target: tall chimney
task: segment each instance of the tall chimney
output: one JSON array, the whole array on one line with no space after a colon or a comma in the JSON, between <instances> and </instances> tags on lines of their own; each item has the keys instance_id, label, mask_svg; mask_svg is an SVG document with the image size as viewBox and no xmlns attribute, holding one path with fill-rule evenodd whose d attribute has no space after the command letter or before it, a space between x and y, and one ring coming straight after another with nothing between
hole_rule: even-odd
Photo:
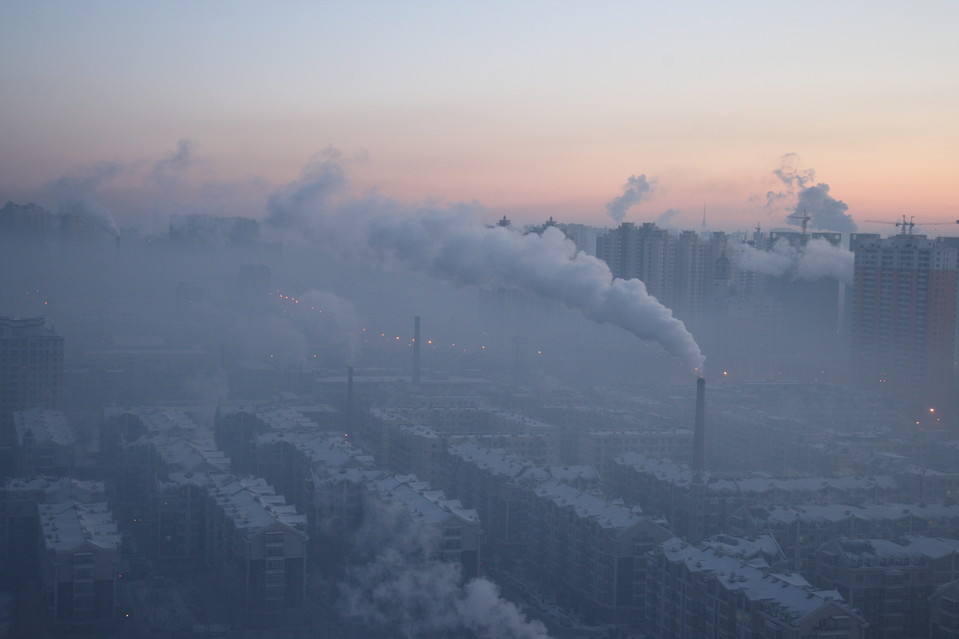
<instances>
[{"instance_id":1,"label":"tall chimney","mask_svg":"<svg viewBox=\"0 0 959 639\"><path fill-rule=\"evenodd\" d=\"M353 368L351 365L348 369L347 389L345 431L348 434L352 434L353 426L354 396L354 389Z\"/></svg>"},{"instance_id":2,"label":"tall chimney","mask_svg":"<svg viewBox=\"0 0 959 639\"><path fill-rule=\"evenodd\" d=\"M693 455L692 470L697 473L704 471L705 451L705 378L701 376L697 378L695 418L693 440Z\"/></svg>"},{"instance_id":3,"label":"tall chimney","mask_svg":"<svg viewBox=\"0 0 959 639\"><path fill-rule=\"evenodd\" d=\"M413 360L412 383L417 385L420 384L421 376L421 347L420 316L414 316L414 332L413 355Z\"/></svg>"}]
</instances>

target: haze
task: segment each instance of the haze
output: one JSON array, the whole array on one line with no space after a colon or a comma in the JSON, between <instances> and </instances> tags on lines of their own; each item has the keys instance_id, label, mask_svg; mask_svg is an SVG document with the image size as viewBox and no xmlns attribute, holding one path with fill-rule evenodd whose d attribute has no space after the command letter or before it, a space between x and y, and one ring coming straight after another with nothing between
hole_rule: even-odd
<instances>
[{"instance_id":1,"label":"haze","mask_svg":"<svg viewBox=\"0 0 959 639\"><path fill-rule=\"evenodd\" d=\"M919 639L954 636L959 617L959 320L959 230L954 163L959 144L957 3L471 3L13 2L0 5L0 479L0 637L326 639L655 639L724 638Z\"/></svg>"}]
</instances>

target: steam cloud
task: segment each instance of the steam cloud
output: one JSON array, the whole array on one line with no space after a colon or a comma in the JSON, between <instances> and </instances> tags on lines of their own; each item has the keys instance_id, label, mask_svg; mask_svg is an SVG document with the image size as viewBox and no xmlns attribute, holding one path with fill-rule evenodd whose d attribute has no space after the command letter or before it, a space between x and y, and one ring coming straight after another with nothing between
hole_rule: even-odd
<instances>
[{"instance_id":1,"label":"steam cloud","mask_svg":"<svg viewBox=\"0 0 959 639\"><path fill-rule=\"evenodd\" d=\"M528 620L514 604L500 598L496 585L481 577L462 585L459 565L432 560L428 557L439 542L437 530L414 521L398 506L369 500L364 516L364 523L356 536L352 560L358 562L347 570L347 579L340 584L341 608L346 616L374 627L400 631L404 637L437 637L458 636L465 630L482 639L545 639L549 637L541 622Z\"/></svg>"},{"instance_id":2,"label":"steam cloud","mask_svg":"<svg viewBox=\"0 0 959 639\"><path fill-rule=\"evenodd\" d=\"M149 177L163 192L168 192L175 188L177 182L186 171L198 162L196 155L196 143L188 139L180 139L174 152L155 163Z\"/></svg>"},{"instance_id":3,"label":"steam cloud","mask_svg":"<svg viewBox=\"0 0 959 639\"><path fill-rule=\"evenodd\" d=\"M782 276L801 280L812 281L826 277L833 278L846 284L851 284L853 280L854 254L849 251L834 245L824 239L819 238L808 241L804 247L791 246L785 239L779 239L769 251L762 251L745 244L738 246L737 263L741 269L775 276Z\"/></svg>"},{"instance_id":4,"label":"steam cloud","mask_svg":"<svg viewBox=\"0 0 959 639\"><path fill-rule=\"evenodd\" d=\"M848 213L848 205L830 195L830 186L825 183L816 183L815 172L811 169L801 169L798 154L789 153L783 156L781 166L773 172L786 188L785 191L768 191L767 196L767 207L772 208L795 198L796 204L788 209L794 214L809 215L812 228L843 232L855 232L857 228L855 221ZM800 225L801 221L787 215L786 222L793 225Z\"/></svg>"},{"instance_id":5,"label":"steam cloud","mask_svg":"<svg viewBox=\"0 0 959 639\"><path fill-rule=\"evenodd\" d=\"M675 217L681 213L681 209L671 208L662 213L655 221L655 224L662 227L666 227L671 225L672 221Z\"/></svg>"},{"instance_id":6,"label":"steam cloud","mask_svg":"<svg viewBox=\"0 0 959 639\"><path fill-rule=\"evenodd\" d=\"M95 166L85 175L64 175L51 185L51 191L56 200L60 213L76 215L115 235L119 235L119 229L111 214L98 200L97 192L102 184L116 177L121 171L120 165L113 163L102 163Z\"/></svg>"},{"instance_id":7,"label":"steam cloud","mask_svg":"<svg viewBox=\"0 0 959 639\"><path fill-rule=\"evenodd\" d=\"M648 292L642 281L614 279L606 263L577 250L558 228L547 227L542 235L524 234L505 226L485 227L475 221L469 206L450 210L404 211L392 203L374 198L337 205L332 202L329 178L343 174L325 158L318 166L308 167L302 178L271 198L269 219L325 245L345 257L361 256L384 265L399 264L453 284L488 289L500 287L522 289L578 310L591 321L616 325L640 338L657 342L691 368L701 368L704 360L701 350L682 322Z\"/></svg>"},{"instance_id":8,"label":"steam cloud","mask_svg":"<svg viewBox=\"0 0 959 639\"><path fill-rule=\"evenodd\" d=\"M645 174L630 176L624 186L623 194L615 198L606 205L607 212L618 224L622 222L628 209L642 201L649 199L656 185L656 179L648 180Z\"/></svg>"}]
</instances>

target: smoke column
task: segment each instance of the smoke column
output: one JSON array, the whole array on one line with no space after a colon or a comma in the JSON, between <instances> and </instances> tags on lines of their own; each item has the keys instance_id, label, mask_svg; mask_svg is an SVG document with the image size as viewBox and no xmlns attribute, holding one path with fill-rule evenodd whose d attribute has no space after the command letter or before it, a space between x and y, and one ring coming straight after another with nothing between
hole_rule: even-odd
<instances>
[{"instance_id":1,"label":"smoke column","mask_svg":"<svg viewBox=\"0 0 959 639\"><path fill-rule=\"evenodd\" d=\"M463 585L460 565L431 558L441 541L438 528L416 521L397 505L370 499L364 503L363 523L352 538L353 546L348 554L345 578L337 583L340 600L337 607L347 619L363 623L369 630L380 632L370 636L395 636L397 632L407 638L453 637L470 636L479 639L548 639L549 635L541 622L529 619L512 603L500 597L497 586L485 578L476 578Z\"/></svg>"},{"instance_id":2,"label":"smoke column","mask_svg":"<svg viewBox=\"0 0 959 639\"><path fill-rule=\"evenodd\" d=\"M325 158L323 171L308 168L301 179L270 198L270 219L285 221L277 231L289 229L346 258L366 259L386 266L397 264L459 286L522 289L578 310L591 321L616 325L644 340L656 341L691 369L701 369L704 359L699 347L683 323L649 293L641 280L614 279L605 262L576 250L575 245L556 227L547 227L542 234L525 234L504 226L486 227L476 222L470 209L408 211L389 201L374 199L333 204L327 176L334 172Z\"/></svg>"},{"instance_id":3,"label":"smoke column","mask_svg":"<svg viewBox=\"0 0 959 639\"><path fill-rule=\"evenodd\" d=\"M606 205L607 212L618 224L622 222L628 209L651 196L656 184L656 179L648 180L645 174L637 176L630 176L624 186L622 195L615 198Z\"/></svg>"},{"instance_id":4,"label":"smoke column","mask_svg":"<svg viewBox=\"0 0 959 639\"><path fill-rule=\"evenodd\" d=\"M743 270L798 280L812 281L827 277L835 279L845 284L852 284L853 278L854 254L821 238L810 240L802 247L791 246L787 240L780 238L769 251L763 251L745 244L737 245L735 254L737 265Z\"/></svg>"},{"instance_id":5,"label":"smoke column","mask_svg":"<svg viewBox=\"0 0 959 639\"><path fill-rule=\"evenodd\" d=\"M119 229L110 212L99 202L97 192L103 184L115 178L121 171L121 167L115 163L101 163L92 168L85 175L64 175L51 185L50 189L58 202L59 213L77 215L115 236L119 236Z\"/></svg>"},{"instance_id":6,"label":"smoke column","mask_svg":"<svg viewBox=\"0 0 959 639\"><path fill-rule=\"evenodd\" d=\"M767 196L767 208L772 208L795 198L796 204L788 209L792 214L809 215L812 228L844 232L855 232L857 227L852 217L847 213L848 205L830 195L830 188L828 184L816 181L815 171L811 169L801 169L798 154L788 153L782 157L781 166L772 172L785 187L785 191L768 191ZM796 218L787 216L785 222L794 225L802 225Z\"/></svg>"}]
</instances>

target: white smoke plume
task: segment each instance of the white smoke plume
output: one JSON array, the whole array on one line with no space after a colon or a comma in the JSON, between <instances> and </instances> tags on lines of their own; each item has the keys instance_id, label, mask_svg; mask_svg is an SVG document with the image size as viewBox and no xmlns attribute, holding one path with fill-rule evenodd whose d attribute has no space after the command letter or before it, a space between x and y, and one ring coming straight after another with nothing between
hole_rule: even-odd
<instances>
[{"instance_id":1,"label":"white smoke plume","mask_svg":"<svg viewBox=\"0 0 959 639\"><path fill-rule=\"evenodd\" d=\"M57 202L60 214L76 215L87 220L96 226L114 235L119 235L119 229L112 215L99 201L98 192L102 185L116 177L121 171L120 164L107 162L98 164L82 175L64 175L51 185L50 189Z\"/></svg>"},{"instance_id":2,"label":"white smoke plume","mask_svg":"<svg viewBox=\"0 0 959 639\"><path fill-rule=\"evenodd\" d=\"M673 219L681 213L681 209L671 208L662 213L655 221L656 226L667 227L671 226Z\"/></svg>"},{"instance_id":3,"label":"white smoke plume","mask_svg":"<svg viewBox=\"0 0 959 639\"><path fill-rule=\"evenodd\" d=\"M849 233L857 231L857 225L851 216L847 213L848 205L841 201L834 198L829 194L830 188L828 184L820 183L802 189L799 194L795 212L801 215L809 215L811 224L816 228ZM796 218L791 218L794 222Z\"/></svg>"},{"instance_id":4,"label":"white smoke plume","mask_svg":"<svg viewBox=\"0 0 959 639\"><path fill-rule=\"evenodd\" d=\"M157 161L154 165L149 175L150 180L156 184L162 191L169 192L173 190L183 175L192 167L198 163L198 159L196 155L196 143L188 139L180 139L174 152Z\"/></svg>"},{"instance_id":5,"label":"white smoke plume","mask_svg":"<svg viewBox=\"0 0 959 639\"><path fill-rule=\"evenodd\" d=\"M606 204L607 212L618 224L622 222L629 208L641 202L650 198L656 186L656 179L648 180L645 174L630 176L623 188L623 193Z\"/></svg>"},{"instance_id":6,"label":"white smoke plume","mask_svg":"<svg viewBox=\"0 0 959 639\"><path fill-rule=\"evenodd\" d=\"M703 368L703 353L682 322L648 292L642 281L614 279L605 262L581 252L560 230L550 226L541 234L525 234L504 226L486 227L477 222L470 207L442 211L432 210L408 211L378 198L333 205L326 187L332 168L318 170L309 167L302 178L271 198L271 215L344 257L361 256L384 265L399 264L456 285L491 289L501 287L525 290L577 310L593 322L614 324L642 339L657 342L692 369ZM318 185L309 178L316 176Z\"/></svg>"},{"instance_id":7,"label":"white smoke plume","mask_svg":"<svg viewBox=\"0 0 959 639\"><path fill-rule=\"evenodd\" d=\"M268 201L268 214L266 221L268 225L286 234L308 233L315 230L309 211L319 209L328 209L332 204L333 198L343 190L347 183L346 175L340 161L342 153L331 147L314 157L302 172L300 178L282 190L271 195Z\"/></svg>"},{"instance_id":8,"label":"white smoke plume","mask_svg":"<svg viewBox=\"0 0 959 639\"><path fill-rule=\"evenodd\" d=\"M805 246L799 247L790 245L785 239L780 238L769 251L763 251L742 243L737 247L736 261L740 269L797 280L812 281L824 278L831 278L850 285L853 280L854 253L820 238L809 240Z\"/></svg>"},{"instance_id":9,"label":"white smoke plume","mask_svg":"<svg viewBox=\"0 0 959 639\"><path fill-rule=\"evenodd\" d=\"M205 424L212 426L214 420L214 416L218 406L229 397L229 385L226 372L222 368L218 368L209 372L198 374L186 382L186 386L200 404L200 412Z\"/></svg>"},{"instance_id":10,"label":"white smoke plume","mask_svg":"<svg viewBox=\"0 0 959 639\"><path fill-rule=\"evenodd\" d=\"M481 577L462 584L459 565L430 559L430 555L439 542L438 531L414 521L399 506L370 500L365 511L363 524L354 539L355 547L352 559L360 562L347 568L346 577L340 584L341 610L345 616L368 625L372 629L391 633L396 632L407 638L460 636L464 630L481 639L545 639L549 636L541 622L528 620L516 606L500 597L496 585Z\"/></svg>"},{"instance_id":11,"label":"white smoke plume","mask_svg":"<svg viewBox=\"0 0 959 639\"><path fill-rule=\"evenodd\" d=\"M785 205L790 214L786 218L786 223L798 226L802 224L801 216L809 215L809 224L812 228L842 232L856 232L857 224L848 213L848 205L830 195L829 184L817 182L814 170L801 168L798 154L788 153L782 157L781 166L772 172L782 183L786 190L767 192L766 205L770 209Z\"/></svg>"}]
</instances>

